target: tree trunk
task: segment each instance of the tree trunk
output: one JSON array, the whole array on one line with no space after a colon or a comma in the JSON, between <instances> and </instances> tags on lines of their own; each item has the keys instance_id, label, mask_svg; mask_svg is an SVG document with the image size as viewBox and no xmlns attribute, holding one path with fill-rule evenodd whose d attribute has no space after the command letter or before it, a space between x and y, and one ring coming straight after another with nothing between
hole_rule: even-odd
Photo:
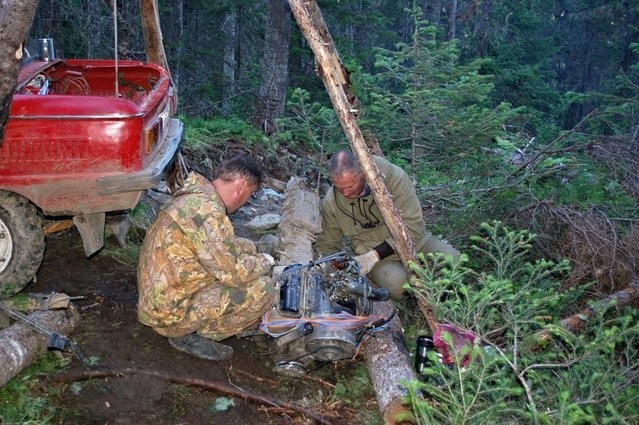
<instances>
[{"instance_id":1,"label":"tree trunk","mask_svg":"<svg viewBox=\"0 0 639 425\"><path fill-rule=\"evenodd\" d=\"M432 25L439 27L439 23L441 18L442 0L425 0L423 7L423 15L424 19L428 20Z\"/></svg>"},{"instance_id":2,"label":"tree trunk","mask_svg":"<svg viewBox=\"0 0 639 425\"><path fill-rule=\"evenodd\" d=\"M46 351L48 340L47 336L34 329L29 325L17 322L12 325L0 331L0 387L17 375L24 368L32 363L40 355ZM28 317L54 332L64 335L71 333L78 323L80 317L76 308L71 305L69 309L61 310L49 310L32 312Z\"/></svg>"},{"instance_id":3,"label":"tree trunk","mask_svg":"<svg viewBox=\"0 0 639 425\"><path fill-rule=\"evenodd\" d=\"M453 40L456 36L456 30L457 8L457 4L458 4L457 0L450 0L448 6L448 19L447 40L449 41Z\"/></svg>"},{"instance_id":4,"label":"tree trunk","mask_svg":"<svg viewBox=\"0 0 639 425\"><path fill-rule=\"evenodd\" d=\"M636 280L626 288L598 301L591 306L580 312L564 319L560 320L560 326L565 329L572 332L577 332L581 330L593 319L597 316L605 314L604 312L613 307L619 308L635 302L639 297L639 280ZM531 337L529 344L529 348L533 350L537 350L546 344L548 339L552 336L548 330L542 330Z\"/></svg>"},{"instance_id":5,"label":"tree trunk","mask_svg":"<svg viewBox=\"0 0 639 425\"><path fill-rule=\"evenodd\" d=\"M317 63L318 73L326 88L334 108L364 175L372 190L373 195L387 226L396 245L396 252L406 268L410 262L419 264L414 250L414 246L406 227L402 221L399 213L394 206L391 197L375 164L372 159L370 152L366 149L366 143L356 121L358 110L358 101L351 88L348 73L342 65L332 39L319 9L314 0L289 0L295 18L303 34L314 53ZM437 323L432 308L425 300L420 298L418 301L420 310L424 316L432 333L437 329Z\"/></svg>"},{"instance_id":6,"label":"tree trunk","mask_svg":"<svg viewBox=\"0 0 639 425\"><path fill-rule=\"evenodd\" d=\"M159 18L159 13L157 0L140 0L140 8L142 19L142 24L145 41L147 61L161 66L167 70L169 70L168 62L164 48Z\"/></svg>"},{"instance_id":7,"label":"tree trunk","mask_svg":"<svg viewBox=\"0 0 639 425\"><path fill-rule=\"evenodd\" d=\"M176 3L177 25L178 29L178 41L175 54L174 63L174 68L173 77L176 88L179 89L180 83L183 50L183 41L185 37L184 26L184 4L183 0L177 0Z\"/></svg>"},{"instance_id":8,"label":"tree trunk","mask_svg":"<svg viewBox=\"0 0 639 425\"><path fill-rule=\"evenodd\" d=\"M277 267L282 269L287 265L297 263L306 264L313 260L313 254L312 243L321 229L321 219L319 214L320 206L320 200L318 194L309 190L300 178L294 177L286 184L286 196L281 209L281 221L278 227L278 235L280 242L278 250L280 261ZM279 270L273 270L275 274Z\"/></svg>"},{"instance_id":9,"label":"tree trunk","mask_svg":"<svg viewBox=\"0 0 639 425\"><path fill-rule=\"evenodd\" d=\"M266 36L262 69L262 83L259 96L260 102L257 107L256 120L266 135L271 135L277 131L276 120L284 115L286 92L288 81L288 54L290 42L290 29L291 21L290 10L285 1L281 0L272 0L267 2L268 6L266 28Z\"/></svg>"},{"instance_id":10,"label":"tree trunk","mask_svg":"<svg viewBox=\"0 0 639 425\"><path fill-rule=\"evenodd\" d=\"M408 381L417 379L408 351L400 320L396 315L389 323L387 329L374 335L375 339L367 344L364 351L367 361L368 371L374 386L377 400L385 424L393 424L398 423L395 419L396 415L407 410L400 395L403 391L398 391L398 383L403 380ZM373 303L373 314L389 318L393 312L394 307L391 301Z\"/></svg>"},{"instance_id":11,"label":"tree trunk","mask_svg":"<svg viewBox=\"0 0 639 425\"><path fill-rule=\"evenodd\" d=\"M492 0L483 0L481 3L481 9L478 16L475 17L475 30L477 41L476 55L482 58L487 56L490 43L490 35L492 16Z\"/></svg>"},{"instance_id":12,"label":"tree trunk","mask_svg":"<svg viewBox=\"0 0 639 425\"><path fill-rule=\"evenodd\" d=\"M28 36L38 4L38 0L5 0L0 3L0 147L3 139L5 128L9 115L11 102L22 57L22 44Z\"/></svg>"},{"instance_id":13,"label":"tree trunk","mask_svg":"<svg viewBox=\"0 0 639 425\"><path fill-rule=\"evenodd\" d=\"M231 113L232 100L236 93L236 76L237 62L236 55L238 40L237 32L238 24L237 22L238 18L237 12L234 8L225 13L224 22L221 29L226 36L224 47L223 74L223 98L222 109L224 116Z\"/></svg>"}]
</instances>

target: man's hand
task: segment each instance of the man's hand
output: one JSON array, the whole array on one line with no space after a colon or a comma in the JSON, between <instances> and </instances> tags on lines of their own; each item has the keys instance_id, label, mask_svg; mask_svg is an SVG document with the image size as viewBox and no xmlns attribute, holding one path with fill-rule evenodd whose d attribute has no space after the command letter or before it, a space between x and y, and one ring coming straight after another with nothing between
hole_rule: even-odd
<instances>
[{"instance_id":1,"label":"man's hand","mask_svg":"<svg viewBox=\"0 0 639 425\"><path fill-rule=\"evenodd\" d=\"M353 258L357 263L362 274L368 274L372 269L375 264L380 260L379 256L375 250L371 250L366 253Z\"/></svg>"}]
</instances>

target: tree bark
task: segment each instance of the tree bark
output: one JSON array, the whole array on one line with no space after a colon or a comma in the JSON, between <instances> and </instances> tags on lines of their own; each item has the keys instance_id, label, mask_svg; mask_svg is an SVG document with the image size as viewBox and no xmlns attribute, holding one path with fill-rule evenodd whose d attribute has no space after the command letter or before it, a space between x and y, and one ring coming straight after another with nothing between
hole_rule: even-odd
<instances>
[{"instance_id":1,"label":"tree bark","mask_svg":"<svg viewBox=\"0 0 639 425\"><path fill-rule=\"evenodd\" d=\"M404 412L407 408L399 394L404 394L404 390L399 388L398 383L403 380L407 381L416 380L417 378L408 353L407 346L399 318L395 316L389 323L387 329L374 335L375 339L367 344L364 351L367 361L367 366L375 391L378 404L385 424L397 424L395 418L398 413ZM389 318L393 313L394 307L391 301L373 303L373 314Z\"/></svg>"},{"instance_id":2,"label":"tree bark","mask_svg":"<svg viewBox=\"0 0 639 425\"><path fill-rule=\"evenodd\" d=\"M449 41L453 40L456 36L456 30L457 8L457 4L458 4L457 0L450 0L448 6L448 19L447 40Z\"/></svg>"},{"instance_id":3,"label":"tree bark","mask_svg":"<svg viewBox=\"0 0 639 425\"><path fill-rule=\"evenodd\" d=\"M284 115L286 95L286 90L288 83L288 62L290 39L290 31L291 19L290 10L285 1L281 0L270 0L268 4L266 28L266 36L262 68L262 83L259 96L260 102L257 107L256 120L266 135L277 133L276 120Z\"/></svg>"},{"instance_id":4,"label":"tree bark","mask_svg":"<svg viewBox=\"0 0 639 425\"><path fill-rule=\"evenodd\" d=\"M475 17L475 30L477 41L477 46L476 55L482 58L487 56L490 43L490 32L491 28L490 26L492 19L492 10L493 0L483 0L481 3L481 9L478 16Z\"/></svg>"},{"instance_id":5,"label":"tree bark","mask_svg":"<svg viewBox=\"0 0 639 425\"><path fill-rule=\"evenodd\" d=\"M423 6L423 17L427 20L433 25L438 26L441 18L442 0L425 0Z\"/></svg>"},{"instance_id":6,"label":"tree bark","mask_svg":"<svg viewBox=\"0 0 639 425\"><path fill-rule=\"evenodd\" d=\"M176 3L177 25L178 29L177 31L178 35L178 41L175 54L174 63L174 68L173 77L175 86L179 89L180 85L181 69L182 64L183 46L184 46L183 41L185 39L184 22L184 0L177 0Z\"/></svg>"},{"instance_id":7,"label":"tree bark","mask_svg":"<svg viewBox=\"0 0 639 425\"><path fill-rule=\"evenodd\" d=\"M38 4L38 0L5 0L0 3L0 147L3 139L5 128L9 115L12 98L22 57L22 45L28 36Z\"/></svg>"},{"instance_id":8,"label":"tree bark","mask_svg":"<svg viewBox=\"0 0 639 425\"><path fill-rule=\"evenodd\" d=\"M12 325L0 331L0 387L20 373L22 369L31 364L38 356L46 351L48 337L24 323L17 322ZM32 312L28 317L54 332L67 336L77 326L80 317L76 308L72 305L66 310L49 310Z\"/></svg>"},{"instance_id":9,"label":"tree bark","mask_svg":"<svg viewBox=\"0 0 639 425\"><path fill-rule=\"evenodd\" d=\"M308 190L302 180L296 177L290 179L286 186L286 196L281 209L281 220L278 229L278 236L280 240L280 245L278 249L279 263L277 267L281 270L284 266L295 263L306 264L313 260L313 254L312 243L316 235L321 229L321 219L319 214L320 206L320 200L317 193ZM274 269L274 275L279 271Z\"/></svg>"},{"instance_id":10,"label":"tree bark","mask_svg":"<svg viewBox=\"0 0 639 425\"><path fill-rule=\"evenodd\" d=\"M224 22L221 29L226 37L224 48L223 73L224 81L223 80L224 99L222 106L222 111L224 115L228 115L232 112L231 108L233 103L232 100L236 93L236 80L237 60L236 56L238 40L238 16L236 8L232 8L224 15Z\"/></svg>"}]
</instances>

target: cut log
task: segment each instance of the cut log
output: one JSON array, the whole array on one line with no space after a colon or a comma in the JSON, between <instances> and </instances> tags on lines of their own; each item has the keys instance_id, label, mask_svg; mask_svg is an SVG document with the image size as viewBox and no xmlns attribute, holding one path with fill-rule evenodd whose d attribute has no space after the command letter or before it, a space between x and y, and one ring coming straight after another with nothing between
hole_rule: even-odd
<instances>
[{"instance_id":1,"label":"cut log","mask_svg":"<svg viewBox=\"0 0 639 425\"><path fill-rule=\"evenodd\" d=\"M305 264L313 260L313 253L312 244L317 234L321 231L320 206L320 200L318 194L308 189L304 181L297 177L292 177L287 184L285 197L281 210L281 220L278 229L280 244L278 251L280 265L284 266L296 263Z\"/></svg>"},{"instance_id":2,"label":"cut log","mask_svg":"<svg viewBox=\"0 0 639 425\"><path fill-rule=\"evenodd\" d=\"M397 315L389 322L387 330L376 333L374 339L367 344L364 351L367 361L367 366L375 391L378 404L385 424L397 424L395 417L400 413L405 412L408 408L404 405L402 397L408 393L399 381L405 380L409 381L418 379L412 366L400 320ZM394 307L391 301L373 303L373 314L389 318L393 312Z\"/></svg>"},{"instance_id":3,"label":"cut log","mask_svg":"<svg viewBox=\"0 0 639 425\"><path fill-rule=\"evenodd\" d=\"M0 331L0 386L2 386L14 377L19 374L21 370L32 363L40 355L46 351L48 340L47 336L25 323L16 322ZM79 313L74 306L70 305L68 309L62 310L55 310L37 311L29 315L28 317L54 332L64 335L71 333L79 322Z\"/></svg>"},{"instance_id":4,"label":"cut log","mask_svg":"<svg viewBox=\"0 0 639 425\"><path fill-rule=\"evenodd\" d=\"M412 367L400 320L396 315L390 322L388 329L376 333L375 337L366 342L365 351L369 373L375 390L379 408L386 424L395 424L394 416L408 409L402 403L402 398L407 394L406 390L400 383L404 380L416 380L417 376ZM303 180L295 177L288 182L282 209L278 235L280 241L279 258L279 272L284 266L296 263L306 264L313 260L312 242L321 230L320 207L320 199L317 193L307 189ZM395 309L392 302L375 302L372 314L390 317ZM278 273L274 268L274 275Z\"/></svg>"}]
</instances>

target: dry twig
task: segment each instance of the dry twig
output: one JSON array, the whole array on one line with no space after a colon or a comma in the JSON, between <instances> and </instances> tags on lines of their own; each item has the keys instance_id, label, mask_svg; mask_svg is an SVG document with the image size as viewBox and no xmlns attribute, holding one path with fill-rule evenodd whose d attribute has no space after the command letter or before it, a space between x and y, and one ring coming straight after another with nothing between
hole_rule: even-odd
<instances>
[{"instance_id":1,"label":"dry twig","mask_svg":"<svg viewBox=\"0 0 639 425\"><path fill-rule=\"evenodd\" d=\"M53 376L52 380L58 382L71 382L111 377L123 377L129 375L140 375L149 376L169 382L182 385L192 386L216 392L224 393L250 402L294 411L300 413L313 419L320 424L331 425L330 421L316 413L309 410L304 407L297 404L279 400L270 397L239 390L228 385L217 382L190 377L178 376L163 372L145 369L133 368L125 368L121 369L112 369L81 371Z\"/></svg>"}]
</instances>

